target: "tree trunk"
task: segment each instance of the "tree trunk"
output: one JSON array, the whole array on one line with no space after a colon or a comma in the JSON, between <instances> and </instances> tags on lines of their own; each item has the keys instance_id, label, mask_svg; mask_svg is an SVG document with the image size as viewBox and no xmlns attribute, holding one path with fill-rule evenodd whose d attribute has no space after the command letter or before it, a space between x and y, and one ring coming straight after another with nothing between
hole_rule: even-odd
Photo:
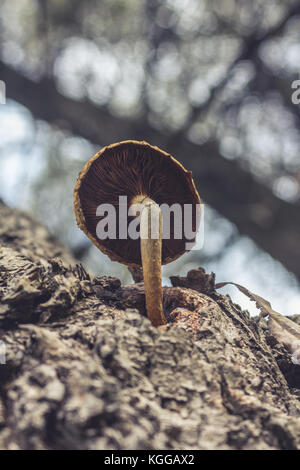
<instances>
[{"instance_id":1,"label":"tree trunk","mask_svg":"<svg viewBox=\"0 0 300 470\"><path fill-rule=\"evenodd\" d=\"M288 352L268 334L265 321L251 318L228 298L215 292L212 276L203 276L202 292L188 287L164 287L164 309L168 324L155 329L146 317L143 283L122 287L118 279L107 277L93 277L66 252L44 228L25 214L0 204L1 227L0 270L0 448L5 449L300 449L300 367L292 364Z\"/></svg>"}]
</instances>

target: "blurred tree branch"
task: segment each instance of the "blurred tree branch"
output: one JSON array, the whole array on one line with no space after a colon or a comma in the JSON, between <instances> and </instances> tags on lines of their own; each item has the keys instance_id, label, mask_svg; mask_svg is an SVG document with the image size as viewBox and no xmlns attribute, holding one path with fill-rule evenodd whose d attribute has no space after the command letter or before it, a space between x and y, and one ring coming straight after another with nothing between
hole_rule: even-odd
<instances>
[{"instance_id":1,"label":"blurred tree branch","mask_svg":"<svg viewBox=\"0 0 300 470\"><path fill-rule=\"evenodd\" d=\"M256 180L248 170L240 165L238 161L225 159L220 155L217 142L211 141L199 146L189 141L181 131L173 135L165 134L151 126L145 118L129 119L113 115L106 106L98 107L87 101L77 101L60 94L53 79L44 79L39 82L35 82L0 61L0 77L6 82L8 98L15 100L30 109L36 118L45 120L54 125L62 127L99 145L103 145L116 141L129 139L146 140L172 153L192 171L201 196L210 205L235 224L238 228L240 233L248 236L264 250L277 259L300 279L300 256L299 249L300 230L299 205L286 202L275 196L271 190Z\"/></svg>"},{"instance_id":2,"label":"blurred tree branch","mask_svg":"<svg viewBox=\"0 0 300 470\"><path fill-rule=\"evenodd\" d=\"M250 60L255 56L256 56L262 43L275 37L282 33L289 20L295 16L300 14L300 4L296 3L293 7L289 9L278 24L271 28L265 33L259 36L255 30L254 34L246 38L242 46L239 54L234 59L228 69L224 77L210 90L210 94L207 100L199 106L194 106L192 110L190 118L186 125L187 129L193 121L194 122L199 119L204 112L208 110L220 91L223 90L232 77L232 72L239 63L243 61Z\"/></svg>"}]
</instances>

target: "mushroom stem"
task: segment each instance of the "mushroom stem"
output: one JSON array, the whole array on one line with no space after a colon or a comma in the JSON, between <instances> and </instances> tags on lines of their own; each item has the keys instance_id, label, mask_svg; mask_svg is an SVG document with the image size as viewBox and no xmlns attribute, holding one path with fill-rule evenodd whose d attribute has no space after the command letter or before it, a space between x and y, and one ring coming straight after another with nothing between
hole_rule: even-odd
<instances>
[{"instance_id":1,"label":"mushroom stem","mask_svg":"<svg viewBox=\"0 0 300 470\"><path fill-rule=\"evenodd\" d=\"M146 302L146 308L148 317L154 326L167 324L163 313L163 302L162 277L161 273L162 253L162 217L160 208L151 198L145 198L142 202L143 208L141 212L140 227L140 240L142 264Z\"/></svg>"}]
</instances>

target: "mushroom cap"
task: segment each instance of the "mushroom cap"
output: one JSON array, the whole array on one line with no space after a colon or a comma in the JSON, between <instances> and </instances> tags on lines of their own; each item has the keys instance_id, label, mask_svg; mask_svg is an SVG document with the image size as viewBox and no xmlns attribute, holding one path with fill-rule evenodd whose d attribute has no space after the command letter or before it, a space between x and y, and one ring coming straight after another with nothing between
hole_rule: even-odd
<instances>
[{"instance_id":1,"label":"mushroom cap","mask_svg":"<svg viewBox=\"0 0 300 470\"><path fill-rule=\"evenodd\" d=\"M194 184L191 172L186 170L176 159L162 150L143 141L128 140L104 147L87 162L79 174L74 191L74 209L78 225L97 247L113 261L117 261L130 266L141 266L140 239L118 239L119 209L119 196L127 196L126 212L136 196L146 195L160 205L164 203L170 206L176 203L182 207L182 238L178 239L174 238L174 224L171 214L170 223L170 239L162 239L162 264L166 264L176 259L186 252L186 242L191 243L196 240L185 239L183 224L183 204L190 204L192 208L192 230L197 231L196 207L200 202L200 198ZM97 237L96 228L99 221L107 215L100 217L96 215L97 207L102 204L111 204L115 207L117 218L117 239L107 238L102 240ZM135 217L128 216L128 225Z\"/></svg>"}]
</instances>

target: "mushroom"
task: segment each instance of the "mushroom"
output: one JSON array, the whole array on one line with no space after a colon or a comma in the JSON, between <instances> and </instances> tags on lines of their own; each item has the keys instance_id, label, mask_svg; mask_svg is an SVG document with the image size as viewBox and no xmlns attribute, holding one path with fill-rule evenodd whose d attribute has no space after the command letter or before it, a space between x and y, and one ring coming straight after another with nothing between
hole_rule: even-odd
<instances>
[{"instance_id":1,"label":"mushroom","mask_svg":"<svg viewBox=\"0 0 300 470\"><path fill-rule=\"evenodd\" d=\"M175 204L182 209L188 203L192 209L192 231L196 232L199 222L196 215L196 207L199 207L200 199L192 178L192 174L188 171L173 157L160 149L145 142L129 140L104 147L86 163L79 175L74 191L74 209L78 225L97 247L113 261L118 261L130 267L142 267L143 272L147 314L153 325L158 326L166 323L163 311L163 297L161 273L161 265L166 264L176 259L188 250L185 244L194 242L196 238L188 239L183 232L179 237L174 223L175 215L170 213L174 220L170 220L168 236L162 238L164 215L160 207L170 207ZM109 206L113 208L116 216L112 231L99 239L97 228L99 221L104 222ZM137 237L129 237L128 232L131 222L140 220L140 232ZM184 223L184 210L179 215L182 228ZM139 212L133 213L135 207L139 208ZM138 213L140 218L135 218Z\"/></svg>"}]
</instances>

